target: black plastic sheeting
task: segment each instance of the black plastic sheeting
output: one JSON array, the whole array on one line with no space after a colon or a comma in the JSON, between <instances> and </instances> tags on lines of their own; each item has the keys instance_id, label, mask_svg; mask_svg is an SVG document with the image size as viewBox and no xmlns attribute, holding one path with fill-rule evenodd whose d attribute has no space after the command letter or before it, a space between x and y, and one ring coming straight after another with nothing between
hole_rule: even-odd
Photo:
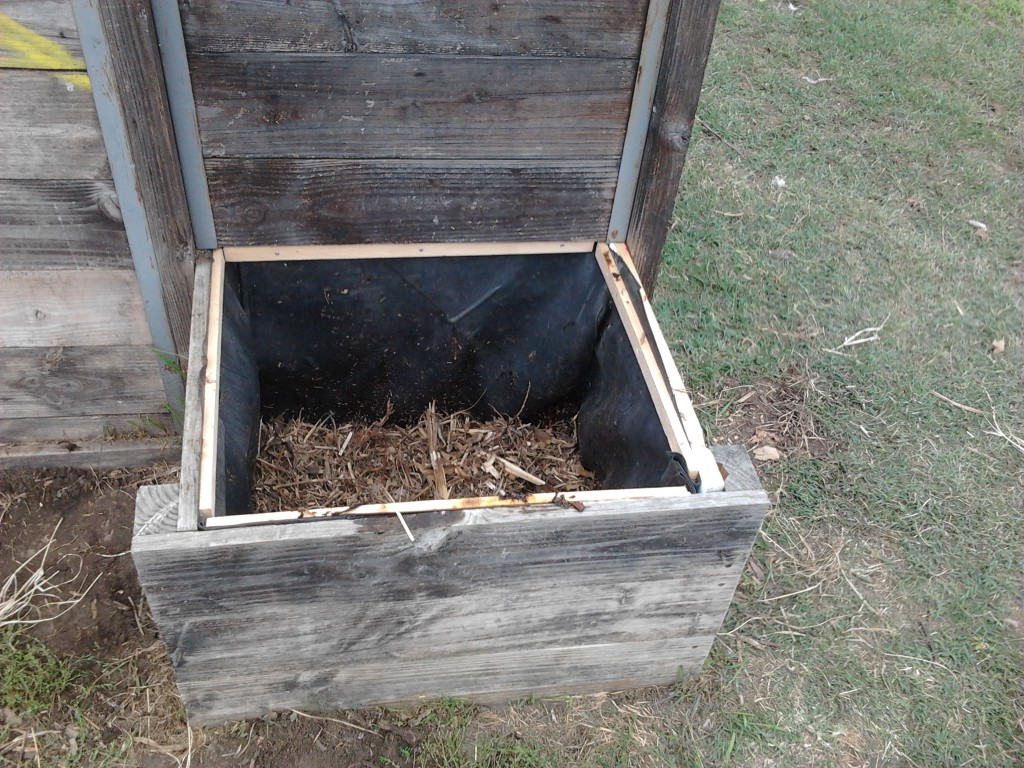
<instances>
[{"instance_id":1,"label":"black plastic sheeting","mask_svg":"<svg viewBox=\"0 0 1024 768\"><path fill-rule=\"evenodd\" d=\"M416 420L432 400L441 411L471 409L475 415L516 414L529 421L564 405L579 409L577 425L582 461L605 489L687 484L681 457L671 454L634 353L592 252L577 254L241 263L225 291L233 296L225 304L220 414L223 433L224 510L229 514L249 512L249 478L254 462L259 416L298 416L314 421L329 415L340 421L379 419L390 402L396 421ZM231 282L238 285L241 301L237 302Z\"/></svg>"}]
</instances>

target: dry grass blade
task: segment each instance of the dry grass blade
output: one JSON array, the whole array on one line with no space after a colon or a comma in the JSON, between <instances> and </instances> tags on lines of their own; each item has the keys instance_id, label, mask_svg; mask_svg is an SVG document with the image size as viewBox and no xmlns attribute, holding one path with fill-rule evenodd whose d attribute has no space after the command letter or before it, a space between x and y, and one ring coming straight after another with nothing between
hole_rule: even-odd
<instances>
[{"instance_id":1,"label":"dry grass blade","mask_svg":"<svg viewBox=\"0 0 1024 768\"><path fill-rule=\"evenodd\" d=\"M62 582L56 582L47 570L47 563L56 535L56 527L46 544L34 553L14 570L0 586L0 629L11 626L26 626L54 620L79 604L100 577L96 577L84 590L70 598L59 597L61 590L77 580L81 570ZM33 610L39 615L36 619L27 617Z\"/></svg>"},{"instance_id":2,"label":"dry grass blade","mask_svg":"<svg viewBox=\"0 0 1024 768\"><path fill-rule=\"evenodd\" d=\"M409 425L392 424L385 418L370 424L275 419L261 425L261 449L253 479L254 512L340 507L371 503L496 496L514 497L539 491L562 492L590 490L596 487L592 476L580 465L573 418L552 419L540 424L526 424L517 417L495 417L486 421L475 419L467 411L439 415L432 403L416 423Z\"/></svg>"}]
</instances>

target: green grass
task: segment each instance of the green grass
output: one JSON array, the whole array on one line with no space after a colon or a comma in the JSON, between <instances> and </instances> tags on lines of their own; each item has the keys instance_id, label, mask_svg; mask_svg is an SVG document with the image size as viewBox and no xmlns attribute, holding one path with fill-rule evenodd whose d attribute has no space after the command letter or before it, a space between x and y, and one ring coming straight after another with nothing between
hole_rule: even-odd
<instances>
[{"instance_id":1,"label":"green grass","mask_svg":"<svg viewBox=\"0 0 1024 768\"><path fill-rule=\"evenodd\" d=\"M57 704L62 696L81 676L75 664L50 652L44 644L13 628L0 629L0 707L11 711L22 717L31 717L47 710Z\"/></svg>"}]
</instances>

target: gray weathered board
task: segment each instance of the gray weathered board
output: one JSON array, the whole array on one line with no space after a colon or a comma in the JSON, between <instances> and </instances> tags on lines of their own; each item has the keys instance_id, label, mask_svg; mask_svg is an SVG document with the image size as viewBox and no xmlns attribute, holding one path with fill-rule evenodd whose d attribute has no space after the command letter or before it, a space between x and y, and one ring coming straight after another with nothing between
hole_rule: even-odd
<instances>
[{"instance_id":1,"label":"gray weathered board","mask_svg":"<svg viewBox=\"0 0 1024 768\"><path fill-rule=\"evenodd\" d=\"M411 544L396 522L385 527L344 519L185 533L176 531L177 486L158 486L140 489L132 552L146 595L170 653L180 691L193 722L215 723L290 707L324 710L450 696L492 701L526 695L607 690L670 682L699 668L724 617L768 503L742 447L726 447L716 454L730 471L726 492L675 499L613 500L589 503L584 511L549 506L406 516L417 540Z\"/></svg>"}]
</instances>

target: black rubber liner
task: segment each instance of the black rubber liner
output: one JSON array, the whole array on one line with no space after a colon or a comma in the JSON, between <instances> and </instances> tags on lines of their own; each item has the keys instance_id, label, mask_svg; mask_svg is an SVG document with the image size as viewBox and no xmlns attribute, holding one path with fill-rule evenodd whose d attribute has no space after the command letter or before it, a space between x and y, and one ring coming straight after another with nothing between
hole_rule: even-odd
<instances>
[{"instance_id":1,"label":"black rubber liner","mask_svg":"<svg viewBox=\"0 0 1024 768\"><path fill-rule=\"evenodd\" d=\"M249 512L249 478L254 461L259 416L301 416L314 421L330 414L339 421L379 419L390 403L397 421L416 420L432 400L440 410L470 409L480 418L496 413L534 419L557 407L577 408L581 459L605 489L685 484L686 475L679 456L671 454L640 369L592 252L577 254L245 263L229 274L224 320L220 413L223 441L224 508L228 514Z\"/></svg>"}]
</instances>

